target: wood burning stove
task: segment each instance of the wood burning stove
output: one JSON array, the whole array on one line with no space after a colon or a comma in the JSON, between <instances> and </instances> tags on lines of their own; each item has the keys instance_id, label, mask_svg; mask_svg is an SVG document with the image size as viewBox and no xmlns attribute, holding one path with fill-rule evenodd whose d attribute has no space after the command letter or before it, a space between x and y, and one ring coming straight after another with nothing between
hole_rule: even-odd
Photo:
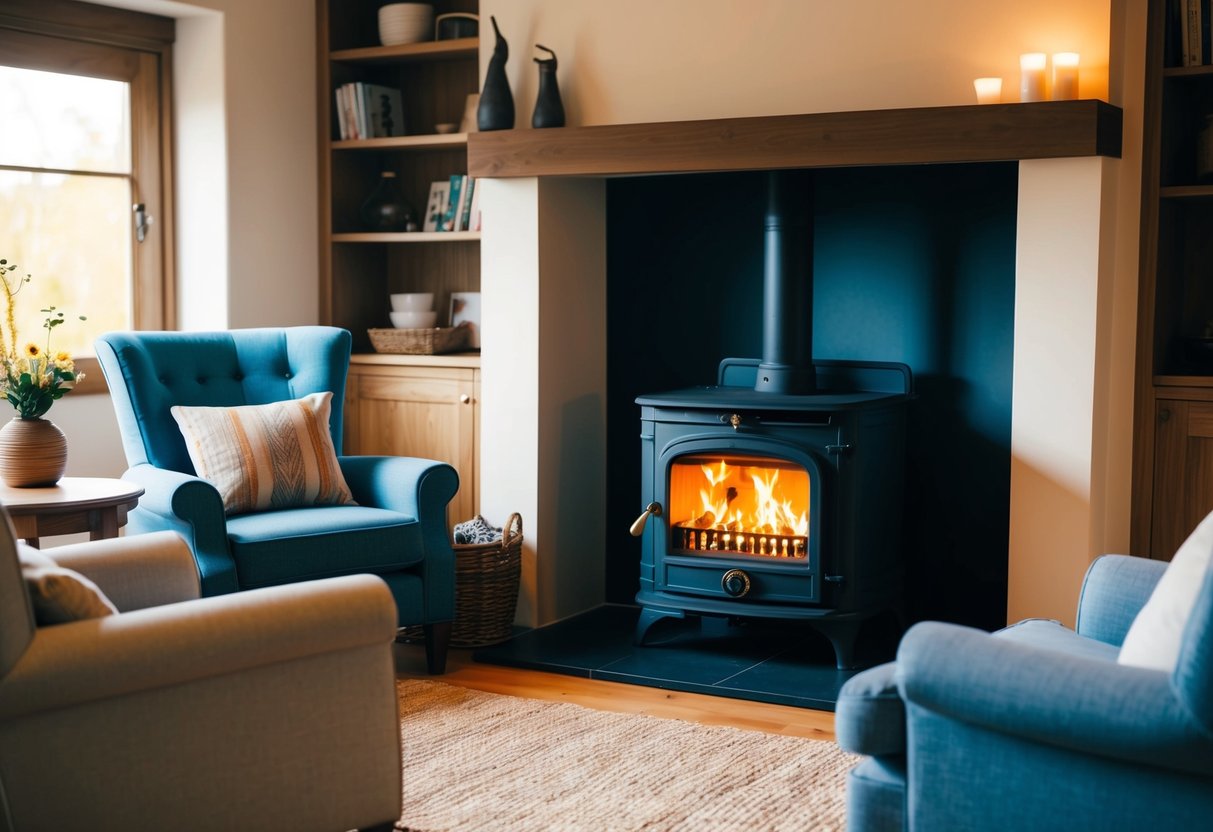
<instances>
[{"instance_id":1,"label":"wood burning stove","mask_svg":"<svg viewBox=\"0 0 1213 832\"><path fill-rule=\"evenodd\" d=\"M644 513L632 529L642 536L640 588L635 600L643 607L635 638L641 644L657 620L691 614L809 621L832 641L839 669L854 667L854 643L860 623L899 604L904 573L900 542L903 499L906 405L913 388L906 365L816 361L817 377L829 384L829 391L808 396L756 393L752 386L759 362L730 359L721 364L720 384L640 397Z\"/></svg>"},{"instance_id":2,"label":"wood burning stove","mask_svg":"<svg viewBox=\"0 0 1213 832\"><path fill-rule=\"evenodd\" d=\"M727 359L720 364L717 385L641 396L642 498L645 509L631 529L642 541L640 587L635 599L642 607L635 640L642 645L656 621L690 614L808 621L832 641L839 669L854 667L857 630L865 619L899 606L903 579L900 538L904 475L906 405L913 392L911 369L902 364L813 360L811 356L811 179L804 173L773 172L769 179L765 226L763 359Z\"/></svg>"}]
</instances>

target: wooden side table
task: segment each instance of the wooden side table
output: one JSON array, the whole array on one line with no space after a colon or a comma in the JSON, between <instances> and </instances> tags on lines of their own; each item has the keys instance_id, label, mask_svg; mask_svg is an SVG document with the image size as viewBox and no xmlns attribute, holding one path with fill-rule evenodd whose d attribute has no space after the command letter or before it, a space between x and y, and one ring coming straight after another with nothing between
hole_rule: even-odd
<instances>
[{"instance_id":1,"label":"wooden side table","mask_svg":"<svg viewBox=\"0 0 1213 832\"><path fill-rule=\"evenodd\" d=\"M88 532L91 540L116 537L121 526L125 525L128 511L136 506L144 491L142 487L120 479L63 477L54 487L16 488L0 484L0 502L10 515L16 536L35 548L39 547L39 537Z\"/></svg>"}]
</instances>

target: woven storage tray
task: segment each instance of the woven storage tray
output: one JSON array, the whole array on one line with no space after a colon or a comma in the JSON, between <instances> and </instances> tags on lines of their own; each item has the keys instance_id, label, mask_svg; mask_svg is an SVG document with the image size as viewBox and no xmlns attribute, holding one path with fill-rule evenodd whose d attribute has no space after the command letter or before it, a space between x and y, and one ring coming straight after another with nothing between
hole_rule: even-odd
<instances>
[{"instance_id":1,"label":"woven storage tray","mask_svg":"<svg viewBox=\"0 0 1213 832\"><path fill-rule=\"evenodd\" d=\"M465 347L469 328L461 327L415 329L372 328L367 331L376 352L395 354L439 354L457 351Z\"/></svg>"},{"instance_id":2,"label":"woven storage tray","mask_svg":"<svg viewBox=\"0 0 1213 832\"><path fill-rule=\"evenodd\" d=\"M522 544L523 540L522 517L514 512L505 523L502 540L484 544L454 544L456 598L450 645L456 647L481 647L503 642L511 636L520 582ZM403 641L423 641L423 629L419 626L404 628L400 636Z\"/></svg>"}]
</instances>

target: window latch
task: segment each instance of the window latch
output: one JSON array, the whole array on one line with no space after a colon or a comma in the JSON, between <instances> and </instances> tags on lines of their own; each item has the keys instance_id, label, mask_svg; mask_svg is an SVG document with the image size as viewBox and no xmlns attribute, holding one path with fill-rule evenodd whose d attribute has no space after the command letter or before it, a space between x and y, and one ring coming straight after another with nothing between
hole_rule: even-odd
<instances>
[{"instance_id":1,"label":"window latch","mask_svg":"<svg viewBox=\"0 0 1213 832\"><path fill-rule=\"evenodd\" d=\"M144 242L148 228L153 224L154 218L146 212L145 203L136 203L133 205L135 233L137 241L141 243Z\"/></svg>"}]
</instances>

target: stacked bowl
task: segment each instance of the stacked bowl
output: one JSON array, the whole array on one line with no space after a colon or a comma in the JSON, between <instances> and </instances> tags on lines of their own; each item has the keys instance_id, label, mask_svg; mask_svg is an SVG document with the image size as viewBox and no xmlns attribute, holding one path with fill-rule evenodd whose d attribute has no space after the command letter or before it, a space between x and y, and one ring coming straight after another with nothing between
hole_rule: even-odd
<instances>
[{"instance_id":1,"label":"stacked bowl","mask_svg":"<svg viewBox=\"0 0 1213 832\"><path fill-rule=\"evenodd\" d=\"M433 38L434 13L433 5L427 3L409 2L407 3L393 3L382 6L378 12L378 27L381 43L386 46L415 43Z\"/></svg>"},{"instance_id":2,"label":"stacked bowl","mask_svg":"<svg viewBox=\"0 0 1213 832\"><path fill-rule=\"evenodd\" d=\"M433 309L434 293L395 293L390 295L392 310L389 314L394 327L400 329L430 328L435 325L437 313Z\"/></svg>"}]
</instances>

